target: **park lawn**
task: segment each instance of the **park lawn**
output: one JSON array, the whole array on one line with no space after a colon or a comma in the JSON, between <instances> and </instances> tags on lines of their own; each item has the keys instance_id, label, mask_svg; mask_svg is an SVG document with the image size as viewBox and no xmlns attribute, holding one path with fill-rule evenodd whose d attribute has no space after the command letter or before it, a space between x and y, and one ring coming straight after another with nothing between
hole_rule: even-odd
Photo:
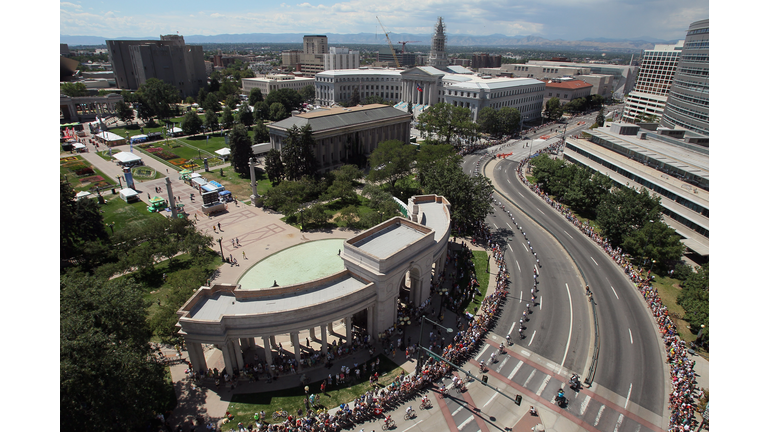
<instances>
[{"instance_id":1,"label":"park lawn","mask_svg":"<svg viewBox=\"0 0 768 432\"><path fill-rule=\"evenodd\" d=\"M209 181L213 180L218 182L224 186L228 190L240 201L248 200L252 192L250 184L250 178L241 178L239 174L235 172L231 165L224 165L216 168L207 173L198 171L205 179ZM257 191L261 197L272 187L272 185L263 169L257 168L256 171Z\"/></svg>"},{"instance_id":2,"label":"park lawn","mask_svg":"<svg viewBox=\"0 0 768 432\"><path fill-rule=\"evenodd\" d=\"M696 334L691 332L688 327L689 323L681 318L685 315L685 309L677 303L677 296L681 293L680 280L652 273L654 277L653 286L658 292L662 302L667 309L673 321L675 322L679 336L686 341L692 341L696 339Z\"/></svg>"},{"instance_id":3,"label":"park lawn","mask_svg":"<svg viewBox=\"0 0 768 432\"><path fill-rule=\"evenodd\" d=\"M131 169L132 174L135 180L144 181L162 178L166 177L166 175L159 172L153 168L148 166L138 166Z\"/></svg>"},{"instance_id":4,"label":"park lawn","mask_svg":"<svg viewBox=\"0 0 768 432\"><path fill-rule=\"evenodd\" d=\"M104 214L104 223L107 225L114 223L114 231L117 232L124 229L131 229L142 224L150 218L160 218L165 217L158 213L151 213L147 210L147 206L146 202L142 201L131 203L127 203L117 195L110 195L111 197L106 203L100 207ZM107 229L108 234L112 233L111 229ZM142 200L147 198L141 195Z\"/></svg>"},{"instance_id":5,"label":"park lawn","mask_svg":"<svg viewBox=\"0 0 768 432\"><path fill-rule=\"evenodd\" d=\"M96 152L97 155L103 159L107 161L111 162L115 159L111 155L110 157L109 150L102 150L104 151L100 151ZM112 149L112 155L114 155L120 152L120 150Z\"/></svg>"},{"instance_id":6,"label":"park lawn","mask_svg":"<svg viewBox=\"0 0 768 432\"><path fill-rule=\"evenodd\" d=\"M254 413L264 411L267 417L267 423L277 423L271 419L274 412L281 409L285 410L291 415L295 417L300 407L305 412L305 407L303 402L306 397L302 385L293 388L270 392L246 394L234 394L227 410L235 417L230 423L233 428L240 422L247 426L254 423ZM342 403L348 403L363 394L371 388L367 378L361 376L362 382L340 388L333 388L320 396L318 404L327 409L338 407ZM393 382L396 376L400 375L403 370L386 356L380 354L379 379L379 386L385 386ZM320 394L320 381L309 384L309 394ZM276 422L281 422L286 419L280 419Z\"/></svg>"},{"instance_id":7,"label":"park lawn","mask_svg":"<svg viewBox=\"0 0 768 432\"><path fill-rule=\"evenodd\" d=\"M473 251L473 261L477 280L480 286L478 287L480 294L474 296L464 309L465 312L476 314L476 308L479 310L481 304L486 295L488 288L490 278L490 274L488 272L489 256L486 251ZM470 281L467 275L466 278L467 280L464 286Z\"/></svg>"},{"instance_id":8,"label":"park lawn","mask_svg":"<svg viewBox=\"0 0 768 432\"><path fill-rule=\"evenodd\" d=\"M124 127L119 127L109 128L109 131L125 138L129 136L134 137L142 134L141 126L135 123ZM161 132L166 129L163 121L156 120L157 126L151 127L143 126L144 130L143 134L147 134L153 132ZM170 121L174 127L180 127L180 123L183 117L175 117L170 119Z\"/></svg>"},{"instance_id":9,"label":"park lawn","mask_svg":"<svg viewBox=\"0 0 768 432\"><path fill-rule=\"evenodd\" d=\"M165 302L168 297L178 288L172 286L164 282L162 276L164 273L169 278L173 273L194 267L203 268L208 271L209 276L213 274L214 270L223 264L221 257L218 253L212 250L207 250L204 258L196 261L191 258L189 254L181 254L174 257L173 260L164 260L154 265L154 269L147 272L138 279L142 286L151 291L145 292L145 298L150 305L147 309L148 315L148 321L150 321L159 308L158 302ZM199 281L200 286L205 285L206 280Z\"/></svg>"}]
</instances>

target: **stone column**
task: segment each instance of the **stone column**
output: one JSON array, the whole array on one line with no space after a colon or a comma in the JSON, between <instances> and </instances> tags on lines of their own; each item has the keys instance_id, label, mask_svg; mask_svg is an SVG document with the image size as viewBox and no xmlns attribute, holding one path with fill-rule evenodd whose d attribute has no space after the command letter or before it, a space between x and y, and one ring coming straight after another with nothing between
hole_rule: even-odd
<instances>
[{"instance_id":1,"label":"stone column","mask_svg":"<svg viewBox=\"0 0 768 432\"><path fill-rule=\"evenodd\" d=\"M321 340L322 348L321 348L323 355L326 355L328 350L327 337L327 330L326 325L322 325L320 326L321 330Z\"/></svg>"},{"instance_id":2,"label":"stone column","mask_svg":"<svg viewBox=\"0 0 768 432\"><path fill-rule=\"evenodd\" d=\"M346 330L346 339L345 344L349 346L350 344L351 346L352 334L352 317L350 316L351 317L346 317L344 318Z\"/></svg>"},{"instance_id":3,"label":"stone column","mask_svg":"<svg viewBox=\"0 0 768 432\"><path fill-rule=\"evenodd\" d=\"M243 351L244 351L251 347L252 338L240 338L240 345Z\"/></svg>"},{"instance_id":4,"label":"stone column","mask_svg":"<svg viewBox=\"0 0 768 432\"><path fill-rule=\"evenodd\" d=\"M223 357L225 365L226 372L231 376L234 374L234 370L232 361L233 361L229 343L227 341L222 345L218 346L222 352Z\"/></svg>"},{"instance_id":5,"label":"stone column","mask_svg":"<svg viewBox=\"0 0 768 432\"><path fill-rule=\"evenodd\" d=\"M202 348L202 344L197 342L188 342L187 345L190 360L195 371L207 371L207 365L205 359L204 352Z\"/></svg>"},{"instance_id":6,"label":"stone column","mask_svg":"<svg viewBox=\"0 0 768 432\"><path fill-rule=\"evenodd\" d=\"M237 339L232 339L231 343L238 370L242 370L244 367L244 361L241 348L239 343Z\"/></svg>"},{"instance_id":7,"label":"stone column","mask_svg":"<svg viewBox=\"0 0 768 432\"><path fill-rule=\"evenodd\" d=\"M313 327L309 329L310 339L311 340L316 340L316 337L315 328Z\"/></svg>"},{"instance_id":8,"label":"stone column","mask_svg":"<svg viewBox=\"0 0 768 432\"><path fill-rule=\"evenodd\" d=\"M328 334L333 333L333 322L329 322L327 325Z\"/></svg>"},{"instance_id":9,"label":"stone column","mask_svg":"<svg viewBox=\"0 0 768 432\"><path fill-rule=\"evenodd\" d=\"M297 371L301 369L301 348L298 337L298 332L293 332L289 334L293 345L295 358L297 365Z\"/></svg>"},{"instance_id":10,"label":"stone column","mask_svg":"<svg viewBox=\"0 0 768 432\"><path fill-rule=\"evenodd\" d=\"M372 337L374 336L374 327L373 329L374 322L374 308L373 306L369 306L366 310L367 319L366 326L366 330L368 334Z\"/></svg>"},{"instance_id":11,"label":"stone column","mask_svg":"<svg viewBox=\"0 0 768 432\"><path fill-rule=\"evenodd\" d=\"M270 337L262 336L262 338L265 354L265 359L268 365L272 365L272 349L270 343Z\"/></svg>"},{"instance_id":12,"label":"stone column","mask_svg":"<svg viewBox=\"0 0 768 432\"><path fill-rule=\"evenodd\" d=\"M271 343L271 346L277 349L278 345L277 343L274 335L270 336L269 335L269 339Z\"/></svg>"}]
</instances>

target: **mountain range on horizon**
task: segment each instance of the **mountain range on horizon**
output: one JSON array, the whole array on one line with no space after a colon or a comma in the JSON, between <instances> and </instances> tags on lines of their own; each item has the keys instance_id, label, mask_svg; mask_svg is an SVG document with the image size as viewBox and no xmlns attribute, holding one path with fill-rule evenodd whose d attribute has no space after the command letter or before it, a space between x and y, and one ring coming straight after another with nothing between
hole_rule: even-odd
<instances>
[{"instance_id":1,"label":"mountain range on horizon","mask_svg":"<svg viewBox=\"0 0 768 432\"><path fill-rule=\"evenodd\" d=\"M481 36L457 35L448 35L448 45L467 47L526 47L542 49L559 49L593 51L607 50L633 52L652 48L657 43L674 43L678 41L667 41L647 36L631 39L599 38L588 38L580 40L551 40L537 36L518 36L512 37L500 34ZM208 36L200 35L184 35L185 42L189 44L261 43L291 43L302 44L304 33L286 33L282 34L262 33L253 33L249 34L224 34ZM383 34L373 33L343 34L327 33L329 45L336 46L347 44L359 44L386 45L387 41ZM82 46L105 45L105 40L160 40L159 36L139 38L131 37L108 38L97 36L60 35L60 43L65 43L71 46ZM431 34L390 33L390 38L393 42L403 40L417 40L422 42L410 44L412 46L430 46Z\"/></svg>"}]
</instances>

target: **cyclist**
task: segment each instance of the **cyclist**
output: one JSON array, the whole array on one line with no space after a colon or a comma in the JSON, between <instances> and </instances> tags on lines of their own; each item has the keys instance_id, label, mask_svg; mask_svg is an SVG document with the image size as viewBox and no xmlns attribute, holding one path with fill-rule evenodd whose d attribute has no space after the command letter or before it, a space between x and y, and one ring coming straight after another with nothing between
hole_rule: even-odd
<instances>
[{"instance_id":1,"label":"cyclist","mask_svg":"<svg viewBox=\"0 0 768 432\"><path fill-rule=\"evenodd\" d=\"M413 411L412 406L409 406L406 410L406 415L409 419L413 414Z\"/></svg>"},{"instance_id":2,"label":"cyclist","mask_svg":"<svg viewBox=\"0 0 768 432\"><path fill-rule=\"evenodd\" d=\"M481 360L480 363L480 370L484 372L485 366L484 360Z\"/></svg>"},{"instance_id":3,"label":"cyclist","mask_svg":"<svg viewBox=\"0 0 768 432\"><path fill-rule=\"evenodd\" d=\"M425 394L422 398L421 400L422 406L427 406L427 405L429 402L428 396Z\"/></svg>"},{"instance_id":4,"label":"cyclist","mask_svg":"<svg viewBox=\"0 0 768 432\"><path fill-rule=\"evenodd\" d=\"M507 335L506 336L507 345L510 345L511 346L510 336L509 334Z\"/></svg>"}]
</instances>

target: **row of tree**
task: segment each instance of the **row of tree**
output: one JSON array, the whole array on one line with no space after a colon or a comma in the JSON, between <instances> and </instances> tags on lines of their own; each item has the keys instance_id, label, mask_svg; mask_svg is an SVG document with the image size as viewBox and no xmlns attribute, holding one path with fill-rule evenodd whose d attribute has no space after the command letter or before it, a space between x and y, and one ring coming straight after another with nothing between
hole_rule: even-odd
<instances>
[{"instance_id":1,"label":"row of tree","mask_svg":"<svg viewBox=\"0 0 768 432\"><path fill-rule=\"evenodd\" d=\"M681 256L685 248L676 232L663 222L659 196L651 196L647 189L637 190L624 186L615 186L610 178L581 165L568 163L562 160L552 159L546 155L540 155L532 159L533 175L542 190L562 203L569 206L578 214L596 221L602 235L615 247L619 246L630 255L643 259L654 260L663 268L674 266Z\"/></svg>"}]
</instances>

